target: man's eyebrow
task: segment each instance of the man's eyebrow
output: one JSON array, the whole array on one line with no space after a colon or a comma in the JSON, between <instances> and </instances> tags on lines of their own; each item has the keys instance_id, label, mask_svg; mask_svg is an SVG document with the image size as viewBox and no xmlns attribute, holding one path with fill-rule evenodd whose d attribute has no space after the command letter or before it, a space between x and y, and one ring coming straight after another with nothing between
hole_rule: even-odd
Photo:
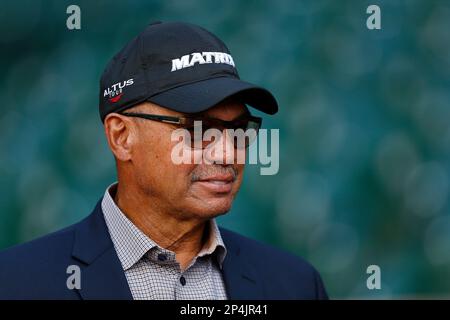
<instances>
[{"instance_id":1,"label":"man's eyebrow","mask_svg":"<svg viewBox=\"0 0 450 320\"><path fill-rule=\"evenodd\" d=\"M244 111L245 112L243 112L235 118L234 119L234 120L242 118L245 116L247 116L251 115L247 107Z\"/></svg>"}]
</instances>

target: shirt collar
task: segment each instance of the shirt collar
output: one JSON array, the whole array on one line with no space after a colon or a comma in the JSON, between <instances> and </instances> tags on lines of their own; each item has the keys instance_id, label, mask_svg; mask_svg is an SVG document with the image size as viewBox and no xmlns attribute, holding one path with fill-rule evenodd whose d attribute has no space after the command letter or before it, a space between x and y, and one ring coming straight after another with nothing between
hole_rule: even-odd
<instances>
[{"instance_id":1,"label":"shirt collar","mask_svg":"<svg viewBox=\"0 0 450 320\"><path fill-rule=\"evenodd\" d=\"M115 194L117 183L112 183L106 190L101 204L104 217L111 237L119 259L122 265L123 270L127 270L140 260L148 251L155 247L161 249L158 244L146 235L136 226L131 222L115 203L111 194ZM225 258L227 251L215 219L210 219L207 224L205 231L209 235L203 247L197 255L197 257L201 257L214 254L221 269Z\"/></svg>"}]
</instances>

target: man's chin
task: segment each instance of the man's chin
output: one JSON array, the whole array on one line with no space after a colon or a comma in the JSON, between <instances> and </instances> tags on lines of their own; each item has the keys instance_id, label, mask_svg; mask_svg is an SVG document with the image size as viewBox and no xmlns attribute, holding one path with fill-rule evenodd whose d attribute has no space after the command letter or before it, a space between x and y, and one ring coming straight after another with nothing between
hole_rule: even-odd
<instances>
[{"instance_id":1,"label":"man's chin","mask_svg":"<svg viewBox=\"0 0 450 320\"><path fill-rule=\"evenodd\" d=\"M204 218L208 218L208 219L216 217L225 214L230 211L232 204L232 200L220 199L208 199L208 201L207 202L203 202L201 206L198 206L196 210L195 209L195 213L198 217L199 215Z\"/></svg>"}]
</instances>

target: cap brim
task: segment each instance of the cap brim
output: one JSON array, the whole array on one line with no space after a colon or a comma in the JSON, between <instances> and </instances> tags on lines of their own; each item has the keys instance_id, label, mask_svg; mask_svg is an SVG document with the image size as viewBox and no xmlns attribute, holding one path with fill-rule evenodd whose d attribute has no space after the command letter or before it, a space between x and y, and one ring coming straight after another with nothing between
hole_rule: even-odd
<instances>
[{"instance_id":1,"label":"cap brim","mask_svg":"<svg viewBox=\"0 0 450 320\"><path fill-rule=\"evenodd\" d=\"M166 108L185 113L193 113L205 111L229 97L235 96L243 103L268 114L275 114L278 110L278 105L276 100L272 94L267 90L244 81L235 78L225 77L217 77L191 83L170 89L156 95L150 97L148 101L155 103Z\"/></svg>"}]
</instances>

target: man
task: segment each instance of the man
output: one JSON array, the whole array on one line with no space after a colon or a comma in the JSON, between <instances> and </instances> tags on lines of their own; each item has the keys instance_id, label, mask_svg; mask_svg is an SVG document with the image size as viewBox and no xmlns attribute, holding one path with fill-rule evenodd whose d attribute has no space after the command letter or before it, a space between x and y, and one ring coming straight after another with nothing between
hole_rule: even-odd
<instances>
[{"instance_id":1,"label":"man","mask_svg":"<svg viewBox=\"0 0 450 320\"><path fill-rule=\"evenodd\" d=\"M214 218L229 211L242 181L244 164L237 161L234 142L228 135L228 129L258 128L262 120L250 115L247 104L268 114L276 114L278 107L273 95L266 90L240 80L233 59L224 43L208 31L192 24L156 22L150 25L119 52L108 64L101 78L100 99L100 113L108 143L116 162L118 182L109 187L91 215L75 225L33 241L9 249L0 254L0 298L5 299L326 299L327 295L319 275L313 267L299 258L217 226ZM199 124L226 133L211 141L200 140L194 132ZM186 163L175 163L173 149L181 142L181 150L192 151ZM179 128L187 134L180 140L172 140L172 133ZM218 145L221 152L203 152L211 145Z\"/></svg>"}]
</instances>

